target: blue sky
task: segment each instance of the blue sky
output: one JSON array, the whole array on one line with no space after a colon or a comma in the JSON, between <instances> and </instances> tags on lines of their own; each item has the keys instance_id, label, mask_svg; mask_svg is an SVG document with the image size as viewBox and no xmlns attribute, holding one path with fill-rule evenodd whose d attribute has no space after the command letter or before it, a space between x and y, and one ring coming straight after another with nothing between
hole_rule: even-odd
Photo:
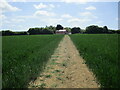
<instances>
[{"instance_id":1,"label":"blue sky","mask_svg":"<svg viewBox=\"0 0 120 90\"><path fill-rule=\"evenodd\" d=\"M106 26L111 29L118 29L118 2L93 2L79 3L75 3L57 2L9 2L3 1L3 4L1 4L0 9L2 9L2 12L0 12L0 19L2 22L0 26L0 30L4 30L21 31L27 31L29 28L34 27L43 27L51 25L56 26L57 24L61 24L64 27L79 27L83 29L90 25Z\"/></svg>"}]
</instances>

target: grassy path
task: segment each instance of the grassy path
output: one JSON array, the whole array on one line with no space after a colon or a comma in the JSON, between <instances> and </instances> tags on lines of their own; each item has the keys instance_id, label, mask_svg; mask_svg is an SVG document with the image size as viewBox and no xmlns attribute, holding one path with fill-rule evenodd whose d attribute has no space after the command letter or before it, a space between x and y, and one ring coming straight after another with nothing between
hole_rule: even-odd
<instances>
[{"instance_id":1,"label":"grassy path","mask_svg":"<svg viewBox=\"0 0 120 90\"><path fill-rule=\"evenodd\" d=\"M100 86L97 83L95 78L92 72L90 72L83 60L82 57L80 57L78 52L76 48L68 35L65 35L63 39L60 43L58 47L55 51L53 55L51 57L42 73L37 78L35 81L31 81L28 86L29 88L33 87L38 88L42 87L40 88L97 88Z\"/></svg>"}]
</instances>

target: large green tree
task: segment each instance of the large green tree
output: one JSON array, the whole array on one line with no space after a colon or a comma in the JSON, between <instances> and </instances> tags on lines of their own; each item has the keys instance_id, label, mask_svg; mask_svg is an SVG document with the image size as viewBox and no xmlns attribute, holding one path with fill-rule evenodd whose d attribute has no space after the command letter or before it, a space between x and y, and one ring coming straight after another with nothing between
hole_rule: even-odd
<instances>
[{"instance_id":1,"label":"large green tree","mask_svg":"<svg viewBox=\"0 0 120 90\"><path fill-rule=\"evenodd\" d=\"M56 28L56 30L59 30L63 29L63 26L59 24L58 24Z\"/></svg>"},{"instance_id":2,"label":"large green tree","mask_svg":"<svg viewBox=\"0 0 120 90\"><path fill-rule=\"evenodd\" d=\"M69 27L65 27L64 29L69 32L71 32L71 28Z\"/></svg>"},{"instance_id":3,"label":"large green tree","mask_svg":"<svg viewBox=\"0 0 120 90\"><path fill-rule=\"evenodd\" d=\"M104 26L103 29L104 33L108 33L108 30L107 26Z\"/></svg>"},{"instance_id":4,"label":"large green tree","mask_svg":"<svg viewBox=\"0 0 120 90\"><path fill-rule=\"evenodd\" d=\"M39 28L30 28L28 31L28 32L30 35L41 34L53 34L53 30L52 32L48 27L42 28L43 27Z\"/></svg>"},{"instance_id":5,"label":"large green tree","mask_svg":"<svg viewBox=\"0 0 120 90\"><path fill-rule=\"evenodd\" d=\"M71 29L71 33L73 34L82 32L81 31L81 29L79 27L75 27Z\"/></svg>"},{"instance_id":6,"label":"large green tree","mask_svg":"<svg viewBox=\"0 0 120 90\"><path fill-rule=\"evenodd\" d=\"M102 28L103 27L99 27L96 25L93 25L86 27L86 33L90 33L94 34L101 33L108 33L108 29L107 26L105 26Z\"/></svg>"}]
</instances>

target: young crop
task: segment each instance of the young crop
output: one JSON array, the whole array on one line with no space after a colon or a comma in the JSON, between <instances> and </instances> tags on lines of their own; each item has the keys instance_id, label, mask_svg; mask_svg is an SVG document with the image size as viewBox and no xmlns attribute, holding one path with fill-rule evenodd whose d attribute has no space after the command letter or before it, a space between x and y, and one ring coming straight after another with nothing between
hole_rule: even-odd
<instances>
[{"instance_id":1,"label":"young crop","mask_svg":"<svg viewBox=\"0 0 120 90\"><path fill-rule=\"evenodd\" d=\"M3 37L3 44L2 42L3 47L2 52L3 56L2 61L3 62L2 67L2 75L3 75L2 79L2 84L3 88L22 88L27 87L27 85L31 79L34 80L35 80L37 76L42 70L42 69L45 65L48 59L50 58L54 51L57 47L59 43L63 36L64 35L32 35L28 36L28 35L26 36L7 36Z\"/></svg>"},{"instance_id":2,"label":"young crop","mask_svg":"<svg viewBox=\"0 0 120 90\"><path fill-rule=\"evenodd\" d=\"M119 36L116 34L85 34L82 35L78 34L80 35L70 35L71 38L77 48L80 53L80 55L84 58L86 62L85 62L88 66L94 73L101 85L101 87L106 88L118 88L120 83L118 82L120 81L119 74L120 73L118 67L118 42Z\"/></svg>"}]
</instances>

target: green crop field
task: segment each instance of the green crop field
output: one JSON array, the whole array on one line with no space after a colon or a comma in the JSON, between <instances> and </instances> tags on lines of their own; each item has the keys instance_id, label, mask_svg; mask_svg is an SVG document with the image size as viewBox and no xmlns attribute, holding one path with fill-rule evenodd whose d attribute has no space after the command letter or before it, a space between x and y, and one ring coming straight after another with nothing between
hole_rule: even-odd
<instances>
[{"instance_id":1,"label":"green crop field","mask_svg":"<svg viewBox=\"0 0 120 90\"><path fill-rule=\"evenodd\" d=\"M92 70L95 75L100 83L102 88L104 87L105 88L112 88L119 87L119 80L120 82L119 73L120 73L118 67L118 61L119 63L118 58L118 34L110 34L112 35L108 34L84 34L80 35L76 34L77 35L70 35L71 38L75 45L79 51L81 56L85 59L86 63L90 69L91 70Z\"/></svg>"},{"instance_id":2,"label":"green crop field","mask_svg":"<svg viewBox=\"0 0 120 90\"><path fill-rule=\"evenodd\" d=\"M55 49L58 45L60 41L63 37L63 35L34 35L36 36L29 35L31 36L28 35L24 36L6 36L2 38L2 58L2 84L3 88L21 88L26 87L28 83L31 79L35 79L40 72L41 72L45 65L47 61L53 53Z\"/></svg>"}]
</instances>

